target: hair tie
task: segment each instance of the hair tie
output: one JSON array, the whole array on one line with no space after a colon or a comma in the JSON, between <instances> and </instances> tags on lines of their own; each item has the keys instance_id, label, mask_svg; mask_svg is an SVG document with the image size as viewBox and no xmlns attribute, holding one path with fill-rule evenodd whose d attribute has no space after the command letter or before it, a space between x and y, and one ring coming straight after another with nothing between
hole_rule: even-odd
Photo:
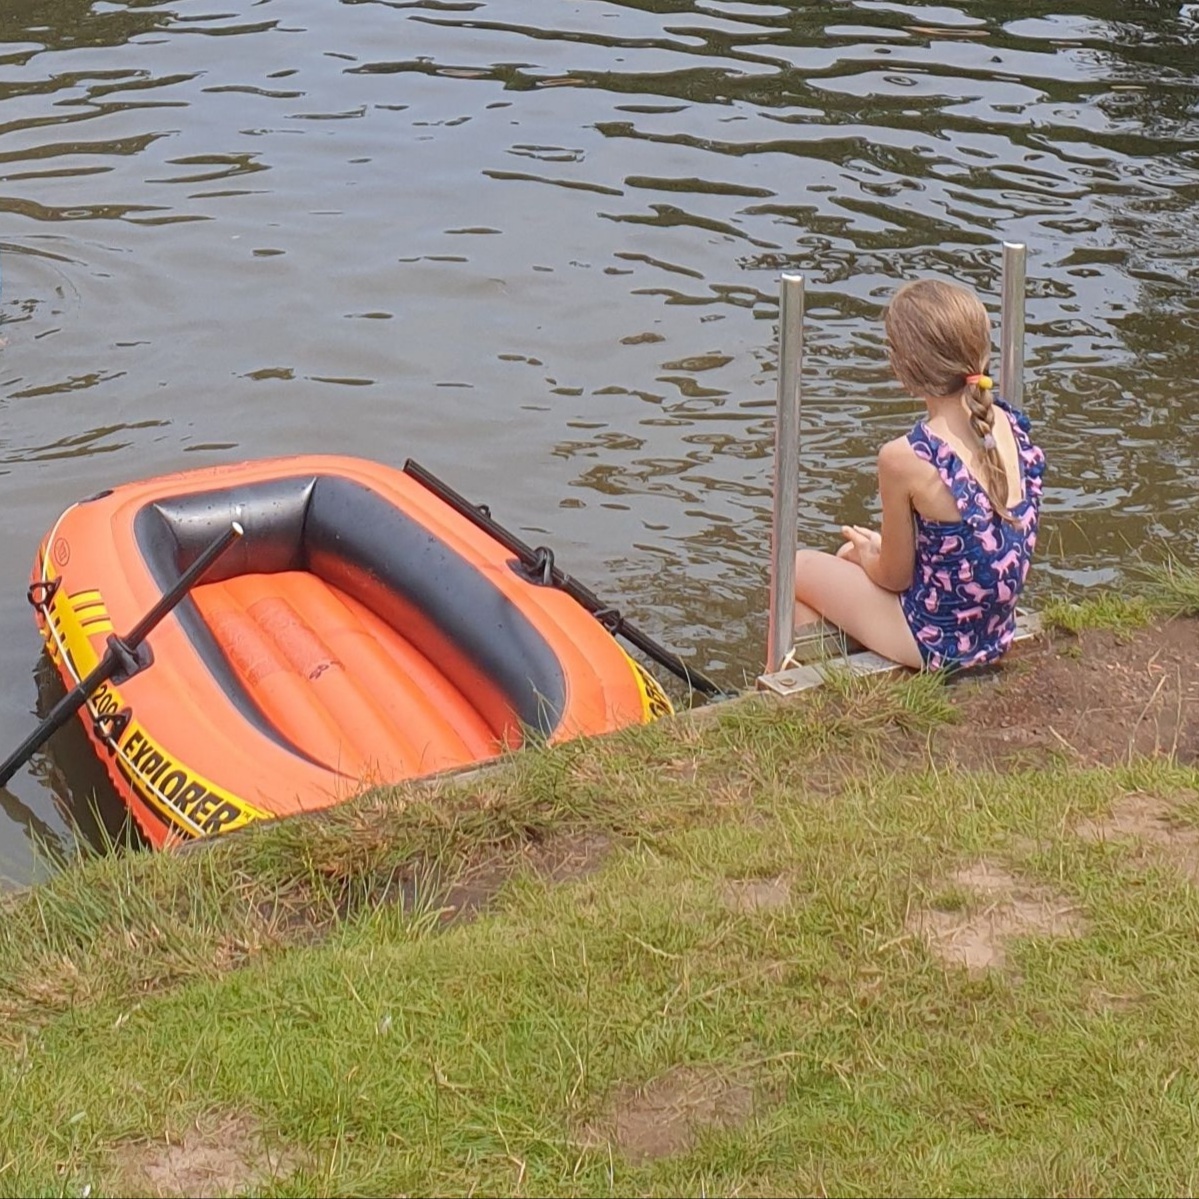
<instances>
[{"instance_id":1,"label":"hair tie","mask_svg":"<svg viewBox=\"0 0 1199 1199\"><path fill-rule=\"evenodd\" d=\"M991 390L994 386L993 380L986 373L975 373L965 376L965 381L967 385L975 385L984 390Z\"/></svg>"},{"instance_id":2,"label":"hair tie","mask_svg":"<svg viewBox=\"0 0 1199 1199\"><path fill-rule=\"evenodd\" d=\"M993 434L989 432L982 438L982 445L985 450L992 450L997 448L997 443Z\"/></svg>"}]
</instances>

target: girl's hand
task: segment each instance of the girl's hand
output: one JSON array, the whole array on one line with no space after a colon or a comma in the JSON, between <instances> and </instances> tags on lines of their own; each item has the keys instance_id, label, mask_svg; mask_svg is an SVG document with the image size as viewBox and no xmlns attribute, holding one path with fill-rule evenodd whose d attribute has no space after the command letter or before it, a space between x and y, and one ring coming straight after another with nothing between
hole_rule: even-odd
<instances>
[{"instance_id":1,"label":"girl's hand","mask_svg":"<svg viewBox=\"0 0 1199 1199\"><path fill-rule=\"evenodd\" d=\"M874 529L863 529L861 525L841 525L840 535L845 538L845 543L837 552L838 558L860 558L864 555L877 554L882 547L882 534Z\"/></svg>"},{"instance_id":2,"label":"girl's hand","mask_svg":"<svg viewBox=\"0 0 1199 1199\"><path fill-rule=\"evenodd\" d=\"M881 532L868 528L860 526L850 526L859 534L868 537L876 551L881 549Z\"/></svg>"},{"instance_id":3,"label":"girl's hand","mask_svg":"<svg viewBox=\"0 0 1199 1199\"><path fill-rule=\"evenodd\" d=\"M868 559L878 557L881 549L881 534L876 531L857 526L843 526L841 530L845 543L838 551L837 556L865 568Z\"/></svg>"}]
</instances>

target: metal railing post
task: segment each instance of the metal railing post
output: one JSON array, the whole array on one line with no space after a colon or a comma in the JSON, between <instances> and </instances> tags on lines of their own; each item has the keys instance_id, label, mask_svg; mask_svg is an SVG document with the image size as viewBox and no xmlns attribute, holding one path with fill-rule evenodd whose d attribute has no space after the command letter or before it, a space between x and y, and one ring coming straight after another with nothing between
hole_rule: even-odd
<instances>
[{"instance_id":1,"label":"metal railing post","mask_svg":"<svg viewBox=\"0 0 1199 1199\"><path fill-rule=\"evenodd\" d=\"M1025 322L1026 264L1026 246L1022 243L1003 242L1002 267L1001 358L1000 391L1006 401L1018 408L1023 407L1023 382Z\"/></svg>"},{"instance_id":2,"label":"metal railing post","mask_svg":"<svg viewBox=\"0 0 1199 1199\"><path fill-rule=\"evenodd\" d=\"M794 632L795 559L797 543L802 358L803 350L804 277L799 274L783 274L780 283L780 299L777 412L775 431L770 596L766 673L777 673L792 647Z\"/></svg>"}]
</instances>

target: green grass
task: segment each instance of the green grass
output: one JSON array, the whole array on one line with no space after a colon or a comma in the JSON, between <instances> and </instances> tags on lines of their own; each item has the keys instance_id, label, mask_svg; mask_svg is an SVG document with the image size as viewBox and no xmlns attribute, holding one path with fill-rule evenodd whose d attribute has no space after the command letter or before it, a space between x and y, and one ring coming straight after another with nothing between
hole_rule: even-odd
<instances>
[{"instance_id":1,"label":"green grass","mask_svg":"<svg viewBox=\"0 0 1199 1199\"><path fill-rule=\"evenodd\" d=\"M1182 833L1199 837L1199 771L1164 759L1085 771L1057 764L1005 774L948 771L914 749L954 711L935 678L855 682L838 675L809 703L751 702L605 739L522 754L472 781L383 792L316 818L268 825L194 853L100 857L4 904L0 941L0 1194L151 1193L121 1147L141 1139L184 1138L197 1122L241 1114L287 1155L280 1178L245 1177L244 1190L275 1195L416 1194L1193 1193L1199 1182L1193 1135L1199 1100L1199 895L1174 860L1128 839L1086 840L1071 829L1138 795L1169 803ZM912 914L931 906L964 917L992 902L953 879L954 870L985 859L1077 917L1080 936L1012 938L1006 968L975 975L941 960L913 927ZM683 1078L739 1105L737 1119L707 1119L669 1155L648 1161L621 1149L616 1104L635 1109L637 1089ZM599 828L615 846L596 873L555 885L529 866L521 847ZM506 868L495 902L472 921L446 922L439 913L463 873L483 862ZM759 909L729 900L739 880L770 880L775 898Z\"/></svg>"},{"instance_id":2,"label":"green grass","mask_svg":"<svg viewBox=\"0 0 1199 1199\"><path fill-rule=\"evenodd\" d=\"M1134 572L1128 588L1122 592L1104 591L1076 600L1060 597L1051 598L1039 610L1046 627L1059 629L1076 635L1088 630L1107 630L1123 636L1144 628L1160 617L1199 617L1199 570L1185 565L1168 554L1162 562L1143 562Z\"/></svg>"},{"instance_id":3,"label":"green grass","mask_svg":"<svg viewBox=\"0 0 1199 1199\"><path fill-rule=\"evenodd\" d=\"M1115 593L1103 593L1097 596L1074 601L1059 598L1049 601L1039 612L1046 627L1060 630L1077 635L1088 630L1106 630L1121 635L1127 635L1149 625L1156 614L1148 598L1143 595L1126 595Z\"/></svg>"},{"instance_id":4,"label":"green grass","mask_svg":"<svg viewBox=\"0 0 1199 1199\"><path fill-rule=\"evenodd\" d=\"M1147 598L1160 611L1172 616L1199 616L1199 570L1192 569L1180 563L1170 555L1164 562L1147 564L1142 570Z\"/></svg>"}]
</instances>

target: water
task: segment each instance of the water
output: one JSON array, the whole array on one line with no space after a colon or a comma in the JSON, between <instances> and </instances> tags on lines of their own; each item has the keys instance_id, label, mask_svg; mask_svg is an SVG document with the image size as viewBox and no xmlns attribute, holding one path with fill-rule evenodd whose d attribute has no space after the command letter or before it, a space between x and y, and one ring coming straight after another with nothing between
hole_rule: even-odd
<instances>
[{"instance_id":1,"label":"water","mask_svg":"<svg viewBox=\"0 0 1199 1199\"><path fill-rule=\"evenodd\" d=\"M874 452L915 415L888 377L878 316L896 284L919 273L947 273L980 289L997 314L1001 240L1029 244L1027 401L1052 461L1038 590L1119 583L1138 549L1169 539L1182 557L1199 559L1193 508L1199 459L1195 393L1199 339L1199 5L1072 0L951 7L872 1L794 4L684 0L5 0L0 7L0 455L0 746L14 745L35 721L39 643L23 593L35 544L66 504L115 482L218 461L321 450L424 463L531 540L552 543L567 568L731 686L754 675L764 650L777 279L784 268L808 275L801 541L828 545L835 524L872 516ZM67 747L16 778L0 812L0 878L19 883L36 875L32 840L66 843Z\"/></svg>"}]
</instances>

